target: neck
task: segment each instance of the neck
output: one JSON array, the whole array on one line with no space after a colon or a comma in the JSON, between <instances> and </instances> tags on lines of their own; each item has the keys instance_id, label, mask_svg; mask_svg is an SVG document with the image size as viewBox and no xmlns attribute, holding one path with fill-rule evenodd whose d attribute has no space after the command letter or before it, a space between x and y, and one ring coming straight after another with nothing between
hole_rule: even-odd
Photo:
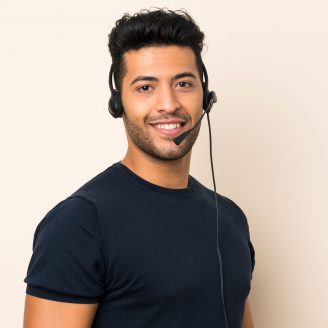
<instances>
[{"instance_id":1,"label":"neck","mask_svg":"<svg viewBox=\"0 0 328 328\"><path fill-rule=\"evenodd\" d=\"M191 152L190 152L182 158L177 160L167 161L159 160L147 155L133 154L133 152L129 149L121 162L136 174L145 180L162 187L177 189L188 188L188 180L190 165Z\"/></svg>"}]
</instances>

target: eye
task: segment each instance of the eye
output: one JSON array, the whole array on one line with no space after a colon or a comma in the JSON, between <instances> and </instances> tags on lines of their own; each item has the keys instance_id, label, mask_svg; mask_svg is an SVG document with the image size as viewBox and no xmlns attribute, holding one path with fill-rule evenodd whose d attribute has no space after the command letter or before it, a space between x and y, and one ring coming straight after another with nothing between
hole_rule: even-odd
<instances>
[{"instance_id":1,"label":"eye","mask_svg":"<svg viewBox=\"0 0 328 328\"><path fill-rule=\"evenodd\" d=\"M187 88L192 86L192 83L184 81L180 81L182 82L178 82L177 85L178 87L183 88Z\"/></svg>"},{"instance_id":2,"label":"eye","mask_svg":"<svg viewBox=\"0 0 328 328\"><path fill-rule=\"evenodd\" d=\"M142 86L137 88L138 92L144 93L150 91L151 88L153 88L149 85L144 85Z\"/></svg>"}]
</instances>

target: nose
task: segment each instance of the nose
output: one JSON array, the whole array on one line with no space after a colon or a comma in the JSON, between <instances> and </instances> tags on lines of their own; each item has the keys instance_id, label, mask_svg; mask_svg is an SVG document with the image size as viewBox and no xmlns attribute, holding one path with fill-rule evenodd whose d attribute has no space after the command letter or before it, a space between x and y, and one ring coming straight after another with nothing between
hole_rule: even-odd
<instances>
[{"instance_id":1,"label":"nose","mask_svg":"<svg viewBox=\"0 0 328 328\"><path fill-rule=\"evenodd\" d=\"M158 112L166 112L170 113L175 111L179 109L180 108L180 104L178 100L174 91L171 86L161 86L163 87L159 88L156 101L157 101L157 105L156 107Z\"/></svg>"}]
</instances>

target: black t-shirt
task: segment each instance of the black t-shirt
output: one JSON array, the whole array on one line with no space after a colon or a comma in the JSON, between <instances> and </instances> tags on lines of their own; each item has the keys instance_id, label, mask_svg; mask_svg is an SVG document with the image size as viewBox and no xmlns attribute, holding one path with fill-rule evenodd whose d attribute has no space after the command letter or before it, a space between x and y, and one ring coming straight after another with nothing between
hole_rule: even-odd
<instances>
[{"instance_id":1,"label":"black t-shirt","mask_svg":"<svg viewBox=\"0 0 328 328\"><path fill-rule=\"evenodd\" d=\"M202 185L190 175L187 189L164 188L146 181L118 162L103 171L49 211L37 227L33 243L33 253L25 280L28 294L51 300L78 303L100 303L92 327L97 328L146 328L186 328L201 327L212 328L224 327L224 317L220 295L220 283L219 264L216 243L216 210L214 192ZM231 328L241 328L245 301L250 289L255 260L246 217L240 208L228 198L217 194L219 210L219 242L223 265L224 291L228 319Z\"/></svg>"}]
</instances>

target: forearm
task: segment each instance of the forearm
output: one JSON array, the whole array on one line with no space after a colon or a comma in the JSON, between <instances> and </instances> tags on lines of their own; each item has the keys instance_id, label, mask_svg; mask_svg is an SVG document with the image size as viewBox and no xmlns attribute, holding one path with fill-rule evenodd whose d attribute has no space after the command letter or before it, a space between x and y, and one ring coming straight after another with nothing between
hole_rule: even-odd
<instances>
[{"instance_id":1,"label":"forearm","mask_svg":"<svg viewBox=\"0 0 328 328\"><path fill-rule=\"evenodd\" d=\"M254 328L254 324L251 311L250 303L248 297L245 303L244 314L243 320L242 327L243 328Z\"/></svg>"}]
</instances>

